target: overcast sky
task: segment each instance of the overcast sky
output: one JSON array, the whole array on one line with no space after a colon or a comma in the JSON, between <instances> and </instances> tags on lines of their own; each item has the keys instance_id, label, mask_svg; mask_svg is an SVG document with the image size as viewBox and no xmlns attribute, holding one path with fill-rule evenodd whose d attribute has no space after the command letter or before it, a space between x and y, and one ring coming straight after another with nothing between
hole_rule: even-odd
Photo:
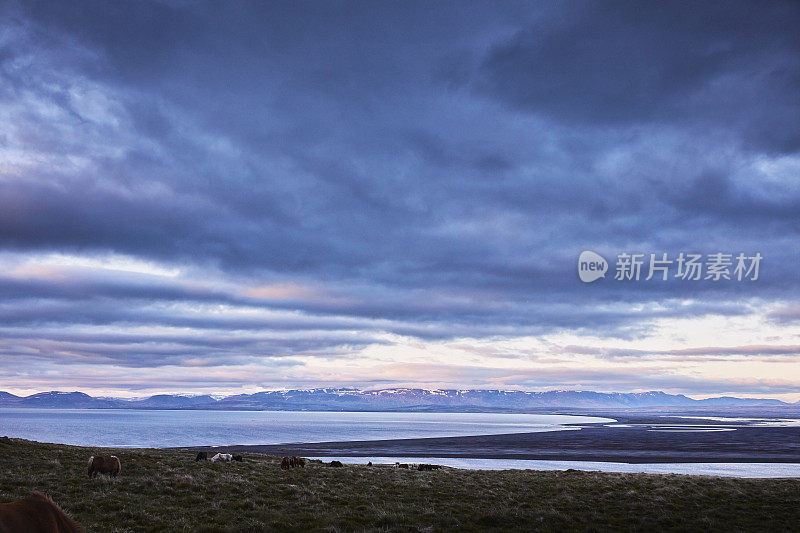
<instances>
[{"instance_id":1,"label":"overcast sky","mask_svg":"<svg viewBox=\"0 0 800 533\"><path fill-rule=\"evenodd\" d=\"M796 2L209 2L54 2L0 2L0 389L20 394L56 389L120 396L173 392L226 394L278 388L327 386L526 389L661 390L700 397L731 395L800 399L800 5ZM681 253L762 255L758 279L682 280L670 269L669 280L614 280L617 257L620 253L663 254L674 260ZM607 277L588 284L578 279L577 260L583 250L595 250L609 261Z\"/></svg>"}]
</instances>

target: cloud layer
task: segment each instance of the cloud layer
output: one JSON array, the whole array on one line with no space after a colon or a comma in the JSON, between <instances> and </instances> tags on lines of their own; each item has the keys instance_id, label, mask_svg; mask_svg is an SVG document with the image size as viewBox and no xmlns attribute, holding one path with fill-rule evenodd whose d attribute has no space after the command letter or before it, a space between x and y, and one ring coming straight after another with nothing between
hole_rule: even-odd
<instances>
[{"instance_id":1,"label":"cloud layer","mask_svg":"<svg viewBox=\"0 0 800 533\"><path fill-rule=\"evenodd\" d=\"M664 389L698 395L732 392L786 397L800 386L797 249L800 214L800 9L796 3L707 2L701 5L616 3L462 3L221 4L10 2L0 14L0 387L16 391L71 387L122 394L135 390L229 392L286 386L412 384L522 388ZM765 259L757 282L580 282L575 273L577 256L587 248L612 259L619 253L761 253ZM703 322L703 335L663 331Z\"/></svg>"}]
</instances>

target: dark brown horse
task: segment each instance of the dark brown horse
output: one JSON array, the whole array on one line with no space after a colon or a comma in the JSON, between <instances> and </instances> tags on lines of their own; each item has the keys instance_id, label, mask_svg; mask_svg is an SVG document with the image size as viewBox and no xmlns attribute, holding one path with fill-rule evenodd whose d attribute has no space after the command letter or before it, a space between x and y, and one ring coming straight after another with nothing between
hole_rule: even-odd
<instances>
[{"instance_id":1,"label":"dark brown horse","mask_svg":"<svg viewBox=\"0 0 800 533\"><path fill-rule=\"evenodd\" d=\"M98 473L110 474L112 477L116 477L121 471L121 465L119 459L114 455L109 456L99 455L90 457L88 464L88 476L91 478L95 477Z\"/></svg>"},{"instance_id":2,"label":"dark brown horse","mask_svg":"<svg viewBox=\"0 0 800 533\"><path fill-rule=\"evenodd\" d=\"M61 509L47 496L34 492L28 497L8 503L0 504L0 533L75 533L82 532L83 528Z\"/></svg>"},{"instance_id":3,"label":"dark brown horse","mask_svg":"<svg viewBox=\"0 0 800 533\"><path fill-rule=\"evenodd\" d=\"M305 467L306 461L304 458L294 456L292 457L283 457L281 461L281 469L287 469L297 467Z\"/></svg>"},{"instance_id":4,"label":"dark brown horse","mask_svg":"<svg viewBox=\"0 0 800 533\"><path fill-rule=\"evenodd\" d=\"M195 462L197 462L201 460L208 460L208 456L207 452L203 451L201 451L197 453L195 460Z\"/></svg>"}]
</instances>

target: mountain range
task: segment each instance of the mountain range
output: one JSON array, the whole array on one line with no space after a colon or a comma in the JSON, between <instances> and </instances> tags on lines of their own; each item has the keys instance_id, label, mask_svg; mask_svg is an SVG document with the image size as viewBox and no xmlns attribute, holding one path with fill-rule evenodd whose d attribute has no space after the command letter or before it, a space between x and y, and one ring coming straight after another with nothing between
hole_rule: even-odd
<instances>
[{"instance_id":1,"label":"mountain range","mask_svg":"<svg viewBox=\"0 0 800 533\"><path fill-rule=\"evenodd\" d=\"M537 392L490 390L432 390L412 388L402 388L375 390L363 390L348 388L319 388L311 389L268 391L222 397L161 394L142 399L99 398L80 392L43 392L23 397L0 391L0 407L96 409L203 409L226 410L307 410L330 411L399 411L403 410L458 411L469 410L498 411L569 407L592 408L708 407L748 407L755 406L774 407L794 405L779 400L724 397L696 400L683 395L674 395L659 391L636 393L612 393L560 390Z\"/></svg>"}]
</instances>

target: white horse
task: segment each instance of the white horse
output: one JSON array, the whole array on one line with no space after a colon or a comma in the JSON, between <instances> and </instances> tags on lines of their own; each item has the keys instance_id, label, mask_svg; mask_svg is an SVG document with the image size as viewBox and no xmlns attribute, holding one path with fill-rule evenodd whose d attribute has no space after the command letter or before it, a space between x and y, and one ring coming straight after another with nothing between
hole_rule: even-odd
<instances>
[{"instance_id":1,"label":"white horse","mask_svg":"<svg viewBox=\"0 0 800 533\"><path fill-rule=\"evenodd\" d=\"M212 462L216 462L217 460L229 462L232 461L232 456L231 454L227 454L217 453L217 454L213 456L210 460Z\"/></svg>"}]
</instances>

